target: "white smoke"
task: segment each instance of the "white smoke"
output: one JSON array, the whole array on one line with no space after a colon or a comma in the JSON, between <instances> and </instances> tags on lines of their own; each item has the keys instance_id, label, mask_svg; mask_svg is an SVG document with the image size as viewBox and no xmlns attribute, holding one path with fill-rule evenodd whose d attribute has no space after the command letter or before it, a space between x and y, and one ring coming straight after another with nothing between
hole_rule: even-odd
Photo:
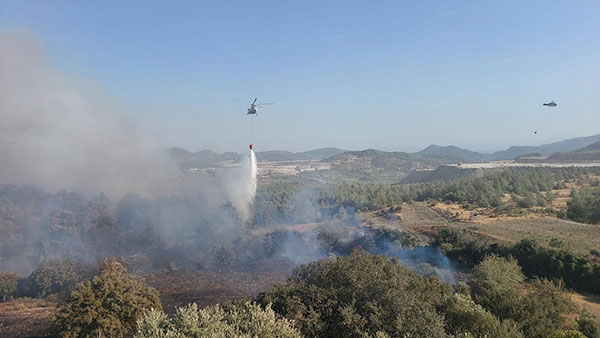
<instances>
[{"instance_id":1,"label":"white smoke","mask_svg":"<svg viewBox=\"0 0 600 338\"><path fill-rule=\"evenodd\" d=\"M256 159L252 151L241 165L214 176L206 175L187 175L152 141L157 138L152 135L141 136L133 123L122 118L110 103L110 99L85 81L75 79L54 69L49 63L39 40L28 33L0 32L0 184L32 185L51 191L66 189L93 195L103 192L114 201L129 193L137 193L144 197L195 195L199 194L205 196L203 208L215 210L228 201L237 209L243 221L250 220L252 203L256 191Z\"/></svg>"},{"instance_id":2,"label":"white smoke","mask_svg":"<svg viewBox=\"0 0 600 338\"><path fill-rule=\"evenodd\" d=\"M114 197L130 192L147 195L169 192L178 180L177 169L150 144L138 136L133 124L119 117L107 102L111 101L87 83L58 72L50 67L40 43L36 38L28 34L0 32L0 183L31 184L50 190L55 190L64 188L93 194L102 191Z\"/></svg>"}]
</instances>

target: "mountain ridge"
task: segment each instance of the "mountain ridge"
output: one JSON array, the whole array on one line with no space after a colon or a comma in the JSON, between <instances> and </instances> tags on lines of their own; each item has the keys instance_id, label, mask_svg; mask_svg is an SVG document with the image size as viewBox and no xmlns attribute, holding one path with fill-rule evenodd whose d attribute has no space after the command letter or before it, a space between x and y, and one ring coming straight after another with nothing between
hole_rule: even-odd
<instances>
[{"instance_id":1,"label":"mountain ridge","mask_svg":"<svg viewBox=\"0 0 600 338\"><path fill-rule=\"evenodd\" d=\"M551 155L560 152L570 152L600 141L600 134L595 135L572 138L537 146L513 146L505 150L492 153L490 157L491 160L505 160L512 159L520 155L531 153L538 153L544 155Z\"/></svg>"},{"instance_id":2,"label":"mountain ridge","mask_svg":"<svg viewBox=\"0 0 600 338\"><path fill-rule=\"evenodd\" d=\"M413 153L398 151L384 151L375 149L353 150L352 151L334 147L318 148L301 152L293 152L280 150L256 152L257 160L262 161L304 161L308 160L337 161L353 158L373 158L376 164L388 159L408 161L412 160L421 162L427 165L435 165L465 162L484 162L492 160L510 160L522 155L535 153L544 156L548 156L551 160L575 158L573 154L551 156L558 153L568 153L578 150L587 153L586 147L600 142L600 134L588 136L572 138L537 146L512 146L507 149L488 154L478 152L452 145L441 146L443 145L432 144L419 151ZM214 166L223 161L239 161L243 155L233 152L217 153L207 149L195 152L191 152L183 148L174 147L166 150L167 154L178 163L184 167L201 167ZM578 155L582 158L595 158L588 156Z\"/></svg>"},{"instance_id":3,"label":"mountain ridge","mask_svg":"<svg viewBox=\"0 0 600 338\"><path fill-rule=\"evenodd\" d=\"M486 161L489 157L489 155L481 153L467 149L458 147L453 145L444 146L433 144L414 154L417 156L422 156L446 159L450 162L469 162Z\"/></svg>"}]
</instances>

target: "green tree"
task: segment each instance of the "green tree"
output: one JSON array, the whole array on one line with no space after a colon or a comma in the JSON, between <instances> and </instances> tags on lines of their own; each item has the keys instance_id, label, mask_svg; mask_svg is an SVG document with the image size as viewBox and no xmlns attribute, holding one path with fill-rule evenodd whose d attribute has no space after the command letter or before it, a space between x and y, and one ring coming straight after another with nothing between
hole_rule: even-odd
<instances>
[{"instance_id":1,"label":"green tree","mask_svg":"<svg viewBox=\"0 0 600 338\"><path fill-rule=\"evenodd\" d=\"M446 330L451 333L458 334L470 334L475 337L515 338L523 336L513 321L509 320L501 323L499 319L479 305L474 304L469 295L458 294L454 294L444 306L443 311L446 322Z\"/></svg>"},{"instance_id":2,"label":"green tree","mask_svg":"<svg viewBox=\"0 0 600 338\"><path fill-rule=\"evenodd\" d=\"M134 329L137 319L141 317L145 309L161 309L157 291L145 285L142 281L127 274L124 266L115 261L108 261L103 264L100 274L89 281L84 281L77 284L72 288L67 303L62 306L57 316L55 328L59 335L66 338L103 336L112 337L123 337Z\"/></svg>"},{"instance_id":3,"label":"green tree","mask_svg":"<svg viewBox=\"0 0 600 338\"><path fill-rule=\"evenodd\" d=\"M452 291L451 287L435 278L424 279L395 260L382 256L373 256L360 251L355 251L347 257L323 260L302 266L295 271L286 285L278 286L262 294L258 298L262 305L272 303L275 311L296 323L303 334L308 337L362 337L386 333L392 337L404 336L419 337L448 337L445 328L444 315L437 311L451 297Z\"/></svg>"},{"instance_id":4,"label":"green tree","mask_svg":"<svg viewBox=\"0 0 600 338\"><path fill-rule=\"evenodd\" d=\"M586 337L593 338L600 338L600 320L592 313L588 310L584 310L580 315L577 321L578 326L578 330L583 333Z\"/></svg>"},{"instance_id":5,"label":"green tree","mask_svg":"<svg viewBox=\"0 0 600 338\"><path fill-rule=\"evenodd\" d=\"M15 274L7 273L0 273L0 296L2 299L2 301L6 301L8 299L12 298L15 294L17 290L17 286L19 281L19 277Z\"/></svg>"},{"instance_id":6,"label":"green tree","mask_svg":"<svg viewBox=\"0 0 600 338\"><path fill-rule=\"evenodd\" d=\"M564 292L562 284L544 279L536 279L527 285L527 293L522 297L520 302L522 306L519 313L513 319L519 322L520 328L527 337L538 338L543 338L547 337L557 330L563 327L566 315L575 311L575 307L568 296Z\"/></svg>"},{"instance_id":7,"label":"green tree","mask_svg":"<svg viewBox=\"0 0 600 338\"><path fill-rule=\"evenodd\" d=\"M36 268L23 282L21 286L21 293L27 296L34 297L42 297L65 290L79 280L79 276L76 274L74 261L69 260L50 260L39 263Z\"/></svg>"},{"instance_id":8,"label":"green tree","mask_svg":"<svg viewBox=\"0 0 600 338\"><path fill-rule=\"evenodd\" d=\"M561 327L565 320L565 315L575 310L573 304L563 291L562 284L542 279L535 279L529 283L524 283L524 277L516 261L512 258L507 259L492 255L487 257L478 265L474 268L473 273L472 291L476 302L484 307L501 319L507 319L514 320L525 336L535 338L545 338Z\"/></svg>"},{"instance_id":9,"label":"green tree","mask_svg":"<svg viewBox=\"0 0 600 338\"><path fill-rule=\"evenodd\" d=\"M219 270L223 270L228 268L234 263L235 259L235 255L233 251L229 246L225 245L218 245L212 248L212 253L215 266L219 268Z\"/></svg>"},{"instance_id":10,"label":"green tree","mask_svg":"<svg viewBox=\"0 0 600 338\"><path fill-rule=\"evenodd\" d=\"M301 334L292 326L291 322L284 318L278 318L269 304L264 309L255 303L245 302L228 306L226 309L218 305L204 309L199 309L195 303L178 309L173 317L169 318L164 312L154 309L147 311L144 316L137 321L137 328L134 338L199 338L203 337L218 338L249 338L253 337L278 338L301 338Z\"/></svg>"},{"instance_id":11,"label":"green tree","mask_svg":"<svg viewBox=\"0 0 600 338\"><path fill-rule=\"evenodd\" d=\"M571 198L567 203L567 217L576 221L594 224L600 223L600 187L583 188L581 191L572 191Z\"/></svg>"},{"instance_id":12,"label":"green tree","mask_svg":"<svg viewBox=\"0 0 600 338\"><path fill-rule=\"evenodd\" d=\"M511 258L507 259L493 255L487 257L473 269L472 289L474 300L493 313L500 318L514 318L519 311L520 301L519 289L524 280L524 276L516 260Z\"/></svg>"},{"instance_id":13,"label":"green tree","mask_svg":"<svg viewBox=\"0 0 600 338\"><path fill-rule=\"evenodd\" d=\"M557 330L549 336L547 337L550 338L587 338L584 334L579 331L575 330Z\"/></svg>"}]
</instances>

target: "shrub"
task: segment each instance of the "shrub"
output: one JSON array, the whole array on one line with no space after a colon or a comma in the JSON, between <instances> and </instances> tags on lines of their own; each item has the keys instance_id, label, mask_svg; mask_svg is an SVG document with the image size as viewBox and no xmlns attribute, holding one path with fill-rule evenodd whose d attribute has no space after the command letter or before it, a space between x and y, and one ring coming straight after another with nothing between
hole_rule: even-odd
<instances>
[{"instance_id":1,"label":"shrub","mask_svg":"<svg viewBox=\"0 0 600 338\"><path fill-rule=\"evenodd\" d=\"M145 309L161 309L157 291L144 285L142 281L127 274L125 269L120 263L113 261L107 261L102 268L100 274L94 277L92 281L84 281L77 284L71 290L68 301L65 305L60 308L55 324L55 329L60 336L66 338L99 336L122 337L132 331L136 324L136 320L141 317Z\"/></svg>"},{"instance_id":2,"label":"shrub","mask_svg":"<svg viewBox=\"0 0 600 338\"><path fill-rule=\"evenodd\" d=\"M443 305L452 293L451 287L434 278L424 279L395 260L382 256L373 256L360 251L354 251L350 256L315 262L302 266L295 271L286 285L278 286L258 296L259 303L266 304L272 303L275 311L296 323L303 334L308 337L362 337L377 333L381 336L385 333L392 337L403 336L426 337L447 337L444 327L444 315L435 310Z\"/></svg>"},{"instance_id":3,"label":"shrub","mask_svg":"<svg viewBox=\"0 0 600 338\"><path fill-rule=\"evenodd\" d=\"M454 294L444 306L444 311L446 322L446 328L450 333L459 334L470 334L475 337L515 338L524 337L518 329L516 324L509 320L501 323L499 319L479 305L474 304L469 295Z\"/></svg>"},{"instance_id":4,"label":"shrub","mask_svg":"<svg viewBox=\"0 0 600 338\"><path fill-rule=\"evenodd\" d=\"M586 337L593 338L600 338L600 320L592 313L588 310L584 310L581 314L577 321L578 326L578 330L583 333Z\"/></svg>"},{"instance_id":5,"label":"shrub","mask_svg":"<svg viewBox=\"0 0 600 338\"><path fill-rule=\"evenodd\" d=\"M584 334L579 331L573 330L557 330L547 338L587 338Z\"/></svg>"},{"instance_id":6,"label":"shrub","mask_svg":"<svg viewBox=\"0 0 600 338\"><path fill-rule=\"evenodd\" d=\"M23 295L31 297L36 297L41 298L53 293L64 291L79 280L79 276L75 271L75 264L70 260L49 260L41 263L35 269L22 283L20 287Z\"/></svg>"},{"instance_id":7,"label":"shrub","mask_svg":"<svg viewBox=\"0 0 600 338\"><path fill-rule=\"evenodd\" d=\"M2 301L6 301L7 299L11 299L15 294L17 290L17 286L19 281L19 277L15 274L7 273L0 273L0 297Z\"/></svg>"},{"instance_id":8,"label":"shrub","mask_svg":"<svg viewBox=\"0 0 600 338\"><path fill-rule=\"evenodd\" d=\"M518 303L519 293L519 289L524 280L524 277L516 260L503 258L493 255L487 257L473 269L472 291L475 301L491 311L500 318L513 318L516 310L515 307Z\"/></svg>"},{"instance_id":9,"label":"shrub","mask_svg":"<svg viewBox=\"0 0 600 338\"><path fill-rule=\"evenodd\" d=\"M235 260L235 256L233 251L230 247L223 245L218 245L213 248L212 252L215 266L220 270L226 269L232 265Z\"/></svg>"},{"instance_id":10,"label":"shrub","mask_svg":"<svg viewBox=\"0 0 600 338\"><path fill-rule=\"evenodd\" d=\"M496 256L489 256L474 268L472 287L474 297L477 303L490 311L501 319L513 319L526 337L536 337L545 338L561 327L565 320L565 315L573 311L574 307L570 300L564 293L561 284L543 279L536 279L532 282L525 284L523 275L516 261L512 258L507 259ZM521 294L523 289L527 290L526 294Z\"/></svg>"},{"instance_id":11,"label":"shrub","mask_svg":"<svg viewBox=\"0 0 600 338\"><path fill-rule=\"evenodd\" d=\"M580 191L572 191L571 196L572 197L567 203L567 217L575 221L593 224L600 223L600 187L584 188Z\"/></svg>"},{"instance_id":12,"label":"shrub","mask_svg":"<svg viewBox=\"0 0 600 338\"><path fill-rule=\"evenodd\" d=\"M520 328L527 337L539 338L543 338L547 337L557 330L563 327L566 315L575 311L575 307L568 296L564 292L562 284L544 279L536 279L526 287L528 290L526 295L522 296L520 302L522 306L519 313L513 319L519 322Z\"/></svg>"},{"instance_id":13,"label":"shrub","mask_svg":"<svg viewBox=\"0 0 600 338\"><path fill-rule=\"evenodd\" d=\"M199 309L195 303L178 309L173 317L169 318L164 312L154 309L147 311L144 316L137 321L137 328L134 338L156 338L161 337L168 338L172 337L185 338L216 337L240 338L245 337L257 337L274 338L278 337L301 338L301 335L286 318L278 318L269 305L262 309L258 304L246 302L229 306L226 309L217 305L206 309Z\"/></svg>"}]
</instances>

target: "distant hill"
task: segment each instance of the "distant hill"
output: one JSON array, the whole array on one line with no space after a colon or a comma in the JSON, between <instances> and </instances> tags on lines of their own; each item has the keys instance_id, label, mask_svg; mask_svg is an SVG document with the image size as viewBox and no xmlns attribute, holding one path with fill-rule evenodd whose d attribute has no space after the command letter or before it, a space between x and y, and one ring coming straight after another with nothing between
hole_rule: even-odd
<instances>
[{"instance_id":1,"label":"distant hill","mask_svg":"<svg viewBox=\"0 0 600 338\"><path fill-rule=\"evenodd\" d=\"M596 142L589 145L574 151L572 152L575 153L581 153L596 152L600 152L600 142Z\"/></svg>"},{"instance_id":2,"label":"distant hill","mask_svg":"<svg viewBox=\"0 0 600 338\"><path fill-rule=\"evenodd\" d=\"M319 172L318 175L328 175L319 178L335 179L338 177L362 180L374 180L390 182L398 182L417 170L433 169L441 165L463 162L483 162L491 160L504 160L515 159L519 162L538 162L547 160L553 162L571 162L594 161L600 160L600 134L591 136L574 138L538 146L515 146L489 155L454 146L442 146L433 144L416 153L396 152L389 152L373 149L369 149L358 151L347 151L337 148L322 148L301 152L279 151L264 151L256 153L258 161L280 162L303 161L313 161L320 160L332 168L328 173ZM179 148L169 148L166 153L185 170L193 168L203 168L224 166L240 160L244 155L232 152L220 154L209 150L204 150L193 153L185 149ZM406 180L421 180L421 176L428 173L414 173L412 178ZM434 175L449 176L450 169L443 169L444 172L433 173ZM427 180L437 180L437 176L422 179Z\"/></svg>"},{"instance_id":3,"label":"distant hill","mask_svg":"<svg viewBox=\"0 0 600 338\"><path fill-rule=\"evenodd\" d=\"M229 161L237 161L241 158L240 154L233 152L228 152L221 154L219 154L210 150L204 150L193 153L185 149L179 148L170 148L165 151L182 169L186 170L192 168L197 168L218 167L220 162Z\"/></svg>"},{"instance_id":4,"label":"distant hill","mask_svg":"<svg viewBox=\"0 0 600 338\"><path fill-rule=\"evenodd\" d=\"M435 158L447 163L468 162L477 162L486 161L489 159L489 155L484 154L450 145L450 146L431 145L426 148L416 153L414 155L432 159Z\"/></svg>"},{"instance_id":5,"label":"distant hill","mask_svg":"<svg viewBox=\"0 0 600 338\"><path fill-rule=\"evenodd\" d=\"M196 168L217 167L221 165L219 163L227 161L238 161L242 158L242 154L232 152L228 152L220 154L210 150L204 150L193 153L185 149L174 147L166 150L167 154L184 169ZM329 148L321 148L297 153L286 151L265 151L256 153L257 161L286 161L309 160L321 160L328 157L338 155L346 150L331 147Z\"/></svg>"},{"instance_id":6,"label":"distant hill","mask_svg":"<svg viewBox=\"0 0 600 338\"><path fill-rule=\"evenodd\" d=\"M363 181L376 181L392 183L397 182L405 177L409 173L417 170L432 169L436 167L438 163L424 158L417 157L411 154L403 152L389 152L372 149L358 151L347 151L325 159L321 161L330 164L331 169L327 179L351 179Z\"/></svg>"},{"instance_id":7,"label":"distant hill","mask_svg":"<svg viewBox=\"0 0 600 338\"><path fill-rule=\"evenodd\" d=\"M582 162L600 161L600 142L596 142L582 148L569 152L562 152L556 153L548 157L547 160L549 162L559 162L563 163Z\"/></svg>"},{"instance_id":8,"label":"distant hill","mask_svg":"<svg viewBox=\"0 0 600 338\"><path fill-rule=\"evenodd\" d=\"M443 165L438 167L434 170L418 170L411 173L397 184L425 183L429 182L450 180L455 178L471 176L481 174L481 169L467 169L461 168L454 166L447 166Z\"/></svg>"},{"instance_id":9,"label":"distant hill","mask_svg":"<svg viewBox=\"0 0 600 338\"><path fill-rule=\"evenodd\" d=\"M309 160L321 160L345 152L345 150L337 148L333 148L321 148L302 152L276 151L264 151L255 153L258 161L286 161Z\"/></svg>"},{"instance_id":10,"label":"distant hill","mask_svg":"<svg viewBox=\"0 0 600 338\"><path fill-rule=\"evenodd\" d=\"M328 161L333 161L340 160L353 157L359 158L372 157L382 157L403 159L412 158L411 154L403 152L389 152L373 149L365 149L367 150L355 151L347 151L325 159Z\"/></svg>"},{"instance_id":11,"label":"distant hill","mask_svg":"<svg viewBox=\"0 0 600 338\"><path fill-rule=\"evenodd\" d=\"M491 155L491 160L505 160L512 159L518 156L530 153L538 153L544 155L550 155L559 152L570 152L600 141L600 134L590 136L574 138L538 146L514 146L502 151L496 152Z\"/></svg>"},{"instance_id":12,"label":"distant hill","mask_svg":"<svg viewBox=\"0 0 600 338\"><path fill-rule=\"evenodd\" d=\"M306 151L301 154L303 154L309 157L317 159L322 159L337 155L347 151L342 149L333 147L328 147L326 148L322 148Z\"/></svg>"},{"instance_id":13,"label":"distant hill","mask_svg":"<svg viewBox=\"0 0 600 338\"><path fill-rule=\"evenodd\" d=\"M286 161L305 160L304 156L292 152L286 151L262 151L260 152L256 152L256 157L258 161Z\"/></svg>"}]
</instances>

